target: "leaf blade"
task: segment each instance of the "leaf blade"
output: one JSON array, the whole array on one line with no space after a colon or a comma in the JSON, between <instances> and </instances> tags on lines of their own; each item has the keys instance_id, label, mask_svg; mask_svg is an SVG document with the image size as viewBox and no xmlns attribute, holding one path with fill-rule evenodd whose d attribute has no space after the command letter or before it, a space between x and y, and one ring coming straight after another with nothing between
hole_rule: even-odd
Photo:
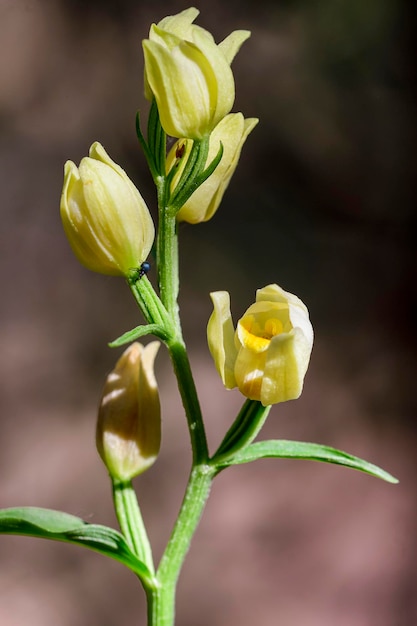
<instances>
[{"instance_id":1,"label":"leaf blade","mask_svg":"<svg viewBox=\"0 0 417 626\"><path fill-rule=\"evenodd\" d=\"M211 459L214 464L222 465L222 460L231 456L238 451L247 447L256 437L266 420L272 406L265 407L258 401L247 399L243 405L239 413L223 439L218 449Z\"/></svg>"},{"instance_id":2,"label":"leaf blade","mask_svg":"<svg viewBox=\"0 0 417 626\"><path fill-rule=\"evenodd\" d=\"M138 559L130 549L124 537L116 530L102 525L90 524L78 517L59 511L35 507L19 507L0 510L0 533L29 536L65 542L82 546L88 548L118 561L130 569L139 576L145 586L149 587L153 586L153 576L144 563Z\"/></svg>"},{"instance_id":3,"label":"leaf blade","mask_svg":"<svg viewBox=\"0 0 417 626\"><path fill-rule=\"evenodd\" d=\"M302 442L285 440L271 440L253 443L240 451L225 463L225 466L246 463L263 458L276 458L299 459L317 461L340 465L366 473L390 483L395 484L399 482L396 478L381 468L369 462L340 450L328 446L306 442Z\"/></svg>"},{"instance_id":4,"label":"leaf blade","mask_svg":"<svg viewBox=\"0 0 417 626\"><path fill-rule=\"evenodd\" d=\"M116 339L111 341L108 345L112 348L116 348L127 344L147 335L152 334L164 341L167 339L168 335L164 328L158 324L148 324L146 325L140 325L131 330L124 333Z\"/></svg>"}]
</instances>

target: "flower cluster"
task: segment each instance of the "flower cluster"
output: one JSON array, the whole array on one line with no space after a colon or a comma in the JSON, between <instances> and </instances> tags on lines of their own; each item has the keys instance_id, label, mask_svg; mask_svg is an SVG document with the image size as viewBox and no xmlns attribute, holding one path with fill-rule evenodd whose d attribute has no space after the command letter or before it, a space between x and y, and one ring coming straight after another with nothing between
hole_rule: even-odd
<instances>
[{"instance_id":1,"label":"flower cluster","mask_svg":"<svg viewBox=\"0 0 417 626\"><path fill-rule=\"evenodd\" d=\"M173 249L172 242L164 242L166 219L175 220L169 232L175 232L175 221L196 224L211 219L217 210L237 165L245 141L258 122L256 118L245 119L242 113L231 113L235 97L235 86L231 63L243 42L251 35L247 30L234 31L218 45L208 31L194 24L199 10L190 8L152 25L147 39L143 43L145 65L144 80L146 97L156 103L158 136L171 135L176 141L167 155L165 143L145 143L145 154L165 167L166 202L173 198L173 215L165 213L166 205L160 203L157 251L157 267L162 301L155 306L141 308L151 328L161 329L161 308L165 305L164 294L172 289L161 276L173 277L159 266L167 262L167 256L159 256L160 250ZM211 294L214 310L208 324L208 344L217 369L227 389L237 387L243 395L266 406L298 397L301 392L313 342L313 332L306 307L298 298L274 284L258 290L256 299L234 328L231 316L229 293L219 291ZM112 160L97 141L78 167L71 161L66 162L61 205L62 222L70 244L79 261L91 270L106 274L123 276L140 289L149 264L146 260L154 244L155 230L151 215L140 193L123 169ZM114 480L129 480L152 464L158 453L160 441L160 409L153 364L159 344L154 342L145 347L135 343L122 355L107 380L99 412L97 431L97 449ZM161 339L170 335L162 329ZM159 311L157 320L151 311Z\"/></svg>"}]
</instances>

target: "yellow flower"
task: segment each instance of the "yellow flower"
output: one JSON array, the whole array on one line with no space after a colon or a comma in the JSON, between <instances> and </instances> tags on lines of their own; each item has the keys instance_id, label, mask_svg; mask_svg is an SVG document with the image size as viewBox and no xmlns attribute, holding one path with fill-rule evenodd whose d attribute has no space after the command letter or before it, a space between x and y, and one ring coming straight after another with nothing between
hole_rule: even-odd
<instances>
[{"instance_id":1,"label":"yellow flower","mask_svg":"<svg viewBox=\"0 0 417 626\"><path fill-rule=\"evenodd\" d=\"M153 244L155 233L153 222L148 209L138 190L121 167L113 162L99 143L95 142L90 148L89 156L82 159L79 168L71 161L66 162L64 172L64 181L60 209L64 229L72 249L79 261L90 270L109 275L129 275L129 270L138 268L147 257Z\"/></svg>"},{"instance_id":2,"label":"yellow flower","mask_svg":"<svg viewBox=\"0 0 417 626\"><path fill-rule=\"evenodd\" d=\"M159 451L161 435L160 405L157 385L154 374L154 360L160 345L156 340L145 347L137 342L132 344L121 356L114 369L107 378L104 388L98 415L96 438L97 449L112 478L121 481L126 481L143 472L155 462Z\"/></svg>"},{"instance_id":3,"label":"yellow flower","mask_svg":"<svg viewBox=\"0 0 417 626\"><path fill-rule=\"evenodd\" d=\"M258 119L254 118L245 119L241 113L237 113L228 115L221 120L210 136L207 163L211 162L217 154L221 143L223 147L223 154L220 162L212 174L193 194L177 214L177 220L196 224L209 220L217 210L226 189L237 166L243 145L248 135L258 123ZM178 171L174 177L172 185L174 189L185 166L186 161L193 144L193 140L180 139L174 145L167 158L167 168L168 172L176 160L178 152L184 145L184 156Z\"/></svg>"},{"instance_id":4,"label":"yellow flower","mask_svg":"<svg viewBox=\"0 0 417 626\"><path fill-rule=\"evenodd\" d=\"M207 331L209 347L217 369L226 388L230 389L237 386L243 395L251 399L260 401L264 406L298 398L301 394L313 344L313 331L306 306L298 297L285 291L276 284L271 284L257 291L256 302L250 306L238 323L235 332L230 311L230 298L228 292L220 291L211 294L214 310L209 320Z\"/></svg>"},{"instance_id":5,"label":"yellow flower","mask_svg":"<svg viewBox=\"0 0 417 626\"><path fill-rule=\"evenodd\" d=\"M251 35L247 30L233 31L224 41L217 45L210 32L192 23L200 12L195 8L189 8L176 15L167 17L157 24L151 26L149 38L143 41L145 65L145 96L150 100L155 97L162 126L168 135L181 138L201 139L210 133L225 115L229 113L233 105L235 96L234 78L230 65L243 42Z\"/></svg>"}]
</instances>

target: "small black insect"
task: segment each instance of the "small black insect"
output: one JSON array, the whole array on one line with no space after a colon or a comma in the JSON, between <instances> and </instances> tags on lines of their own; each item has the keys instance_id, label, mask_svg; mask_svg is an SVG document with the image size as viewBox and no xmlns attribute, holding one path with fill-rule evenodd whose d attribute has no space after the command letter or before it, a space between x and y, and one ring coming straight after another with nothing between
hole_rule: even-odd
<instances>
[{"instance_id":1,"label":"small black insect","mask_svg":"<svg viewBox=\"0 0 417 626\"><path fill-rule=\"evenodd\" d=\"M151 268L151 264L148 262L143 262L140 266L140 267L133 269L129 270L129 274L128 279L129 283L133 285L134 284L139 281L142 277L148 273Z\"/></svg>"},{"instance_id":2,"label":"small black insect","mask_svg":"<svg viewBox=\"0 0 417 626\"><path fill-rule=\"evenodd\" d=\"M143 262L140 267L138 272L138 276L137 280L139 280L150 271L151 267L151 264L148 262Z\"/></svg>"}]
</instances>

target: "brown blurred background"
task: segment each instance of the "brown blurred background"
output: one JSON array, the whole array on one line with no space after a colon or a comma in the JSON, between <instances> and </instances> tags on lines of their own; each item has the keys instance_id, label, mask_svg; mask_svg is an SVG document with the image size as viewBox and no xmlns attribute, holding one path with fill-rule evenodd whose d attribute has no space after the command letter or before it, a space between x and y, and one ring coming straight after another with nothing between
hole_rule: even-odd
<instances>
[{"instance_id":1,"label":"brown blurred background","mask_svg":"<svg viewBox=\"0 0 417 626\"><path fill-rule=\"evenodd\" d=\"M242 404L238 393L223 391L204 342L210 290L229 289L236 318L253 301L255 289L276 281L308 304L317 336L304 392L299 401L274 407L262 436L316 441L341 448L375 462L400 478L398 487L346 469L300 461L264 461L227 471L218 478L180 580L178 599L178 626L411 626L417 623L417 536L415 391L416 333L412 315L416 307L414 243L415 161L415 63L411 52L414 27L411 4L394 0L241 0L194 2L202 11L198 23L213 32L218 42L236 28L251 28L252 36L233 63L238 88L235 109L261 120L246 144L241 162L219 212L207 225L181 227L182 305L185 332L205 412L212 450ZM0 0L0 81L1 280L0 507L31 505L62 509L96 523L115 525L108 480L94 447L95 412L104 378L120 352L108 349L107 342L141 321L124 281L92 274L77 264L64 237L58 213L63 163L69 158L78 162L97 139L135 180L152 209L155 195L134 132L135 111L148 111L142 93L142 42L151 23L187 7L189 3L125 0ZM144 598L133 575L118 564L79 548L27 538L0 537L0 626L125 626L145 623ZM164 443L159 462L136 483L157 559L161 553L180 503L190 461L188 438L167 355L159 355L158 368L164 415Z\"/></svg>"}]
</instances>

